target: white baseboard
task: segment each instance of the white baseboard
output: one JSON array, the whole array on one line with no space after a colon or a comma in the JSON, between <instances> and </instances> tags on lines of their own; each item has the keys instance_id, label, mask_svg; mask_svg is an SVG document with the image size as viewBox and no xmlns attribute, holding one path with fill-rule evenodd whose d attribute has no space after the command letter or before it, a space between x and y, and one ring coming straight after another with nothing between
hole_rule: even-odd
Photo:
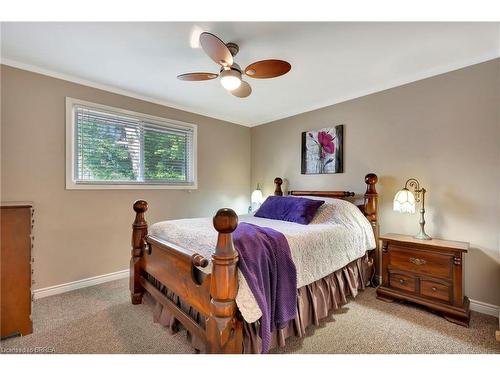
<instances>
[{"instance_id":1,"label":"white baseboard","mask_svg":"<svg viewBox=\"0 0 500 375\"><path fill-rule=\"evenodd\" d=\"M96 285L111 281L129 277L129 269L124 270L102 275L66 283L39 289L33 291L33 298L34 300L71 291L78 289ZM500 311L500 307L495 305L471 299L470 300L470 306L471 310L496 317L499 317Z\"/></svg>"},{"instance_id":2,"label":"white baseboard","mask_svg":"<svg viewBox=\"0 0 500 375\"><path fill-rule=\"evenodd\" d=\"M495 305L475 300L471 299L470 300L470 309L474 311L499 318L500 310L500 306Z\"/></svg>"},{"instance_id":3,"label":"white baseboard","mask_svg":"<svg viewBox=\"0 0 500 375\"><path fill-rule=\"evenodd\" d=\"M102 275L66 283L38 289L33 291L33 298L34 300L67 292L78 289L96 285L107 282L111 281L125 278L129 277L129 269L124 270Z\"/></svg>"}]
</instances>

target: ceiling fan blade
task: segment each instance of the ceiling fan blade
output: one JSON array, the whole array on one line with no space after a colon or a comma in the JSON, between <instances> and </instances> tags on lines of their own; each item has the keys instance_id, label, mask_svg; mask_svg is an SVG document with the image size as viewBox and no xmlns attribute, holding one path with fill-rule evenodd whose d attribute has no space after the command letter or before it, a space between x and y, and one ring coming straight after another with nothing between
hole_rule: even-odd
<instances>
[{"instance_id":1,"label":"ceiling fan blade","mask_svg":"<svg viewBox=\"0 0 500 375\"><path fill-rule=\"evenodd\" d=\"M233 57L230 51L227 47L223 41L216 36L212 34L207 32L203 32L200 36L200 43L203 49L208 56L218 64L227 67L233 65Z\"/></svg>"},{"instance_id":2,"label":"ceiling fan blade","mask_svg":"<svg viewBox=\"0 0 500 375\"><path fill-rule=\"evenodd\" d=\"M177 77L179 80L188 81L201 81L214 79L218 77L218 74L213 73L197 72L195 73L187 73L178 75Z\"/></svg>"},{"instance_id":3,"label":"ceiling fan blade","mask_svg":"<svg viewBox=\"0 0 500 375\"><path fill-rule=\"evenodd\" d=\"M239 87L236 89L229 92L232 94L240 98L244 98L249 96L251 94L252 90L251 86L246 82L245 81L241 81L241 83Z\"/></svg>"},{"instance_id":4,"label":"ceiling fan blade","mask_svg":"<svg viewBox=\"0 0 500 375\"><path fill-rule=\"evenodd\" d=\"M253 78L264 79L277 77L285 74L291 70L291 66L287 61L272 59L255 62L246 67L245 72L248 76Z\"/></svg>"}]
</instances>

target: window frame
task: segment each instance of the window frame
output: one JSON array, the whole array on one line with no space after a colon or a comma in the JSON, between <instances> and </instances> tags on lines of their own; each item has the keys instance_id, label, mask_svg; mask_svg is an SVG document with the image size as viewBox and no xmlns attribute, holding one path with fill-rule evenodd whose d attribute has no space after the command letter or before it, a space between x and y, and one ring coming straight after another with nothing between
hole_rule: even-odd
<instances>
[{"instance_id":1,"label":"window frame","mask_svg":"<svg viewBox=\"0 0 500 375\"><path fill-rule=\"evenodd\" d=\"M144 189L177 189L192 190L198 188L197 171L197 125L190 123L150 115L142 113L124 109L68 97L66 97L66 185L66 190L122 190L127 189L131 190ZM160 127L164 124L166 128L179 128L184 129L188 128L193 130L192 150L193 168L192 172L193 176L193 183L142 182L126 183L113 181L105 182L81 182L75 180L76 157L75 136L75 106L79 105L85 106L92 109L101 110L120 115L120 114L141 119L154 121Z\"/></svg>"}]
</instances>

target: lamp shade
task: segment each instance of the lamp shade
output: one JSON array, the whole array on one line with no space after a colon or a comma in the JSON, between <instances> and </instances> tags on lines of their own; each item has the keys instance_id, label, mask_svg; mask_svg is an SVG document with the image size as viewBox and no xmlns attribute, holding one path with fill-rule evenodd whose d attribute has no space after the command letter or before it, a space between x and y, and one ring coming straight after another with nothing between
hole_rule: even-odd
<instances>
[{"instance_id":1,"label":"lamp shade","mask_svg":"<svg viewBox=\"0 0 500 375\"><path fill-rule=\"evenodd\" d=\"M393 210L398 212L407 213L415 213L415 197L412 192L407 189L408 188L404 188L398 192L395 196L393 203Z\"/></svg>"},{"instance_id":2,"label":"lamp shade","mask_svg":"<svg viewBox=\"0 0 500 375\"><path fill-rule=\"evenodd\" d=\"M252 192L251 197L251 203L255 203L260 204L263 202L263 198L262 191L258 188Z\"/></svg>"}]
</instances>

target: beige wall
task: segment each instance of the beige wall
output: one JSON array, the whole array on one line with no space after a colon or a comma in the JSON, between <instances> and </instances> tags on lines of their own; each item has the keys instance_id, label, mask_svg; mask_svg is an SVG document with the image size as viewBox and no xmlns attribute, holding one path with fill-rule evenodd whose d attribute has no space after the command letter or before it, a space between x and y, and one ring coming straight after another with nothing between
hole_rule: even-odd
<instances>
[{"instance_id":1,"label":"beige wall","mask_svg":"<svg viewBox=\"0 0 500 375\"><path fill-rule=\"evenodd\" d=\"M29 200L35 203L35 221L34 276L36 289L126 269L130 258L131 224L133 220L132 204L135 199L144 198L149 202L148 222L155 222L163 219L213 215L218 208L229 206L240 212L245 212L249 204L250 184L250 129L229 123L158 105L25 71L1 66L2 169L1 184L2 201ZM65 100L66 96L182 121L198 124L198 189L190 192L183 190L65 190Z\"/></svg>"},{"instance_id":2,"label":"beige wall","mask_svg":"<svg viewBox=\"0 0 500 375\"><path fill-rule=\"evenodd\" d=\"M347 189L358 192L364 191L363 177L368 172L376 172L379 178L381 232L417 233L419 216L392 212L392 198L408 177L417 177L427 190L426 215L428 233L434 237L471 242L471 250L466 259L466 294L471 298L500 306L500 252L499 248L500 212L499 192L500 180L500 122L499 118L500 96L500 58L488 62L288 118L252 128L252 184L261 183L266 193L270 195L273 189L272 181L276 175L287 179L290 186L295 189L338 190ZM345 173L334 175L300 175L301 131L345 123Z\"/></svg>"},{"instance_id":3,"label":"beige wall","mask_svg":"<svg viewBox=\"0 0 500 375\"><path fill-rule=\"evenodd\" d=\"M211 215L221 206L230 206L242 213L246 210L250 188L259 181L267 194L272 193L274 176L284 176L292 188L345 189L363 192L363 175L372 171L379 175L381 232L413 233L417 230L418 217L394 213L391 208L393 195L409 176L417 177L428 190L427 209L428 232L433 236L471 242L472 249L466 260L466 293L473 299L500 305L500 217L500 124L498 111L500 106L500 59L492 61L250 129L221 121L1 65L1 200L32 200L35 204L35 289L120 270L128 268L130 244L131 204L137 197L150 201L148 220L154 222L162 219ZM199 189L191 192L172 190L105 190L87 191L65 190L65 96L72 97L164 117L198 124L198 163ZM345 174L303 177L300 173L300 132L336 124L345 124Z\"/></svg>"}]
</instances>

